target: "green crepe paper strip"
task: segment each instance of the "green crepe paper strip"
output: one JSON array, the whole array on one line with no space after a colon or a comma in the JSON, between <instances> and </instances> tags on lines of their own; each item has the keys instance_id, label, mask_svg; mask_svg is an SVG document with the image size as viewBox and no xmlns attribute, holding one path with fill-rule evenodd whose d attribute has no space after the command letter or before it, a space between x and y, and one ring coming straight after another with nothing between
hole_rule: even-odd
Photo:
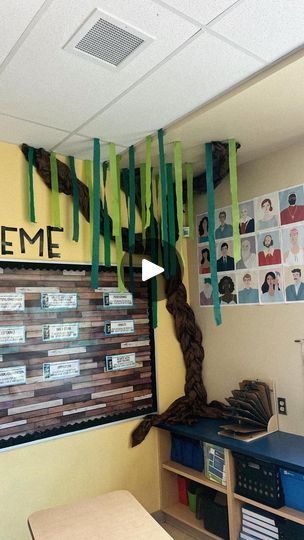
<instances>
[{"instance_id":1,"label":"green crepe paper strip","mask_svg":"<svg viewBox=\"0 0 304 540\"><path fill-rule=\"evenodd\" d=\"M142 234L143 244L145 247L146 235L146 231L145 227L146 219L146 192L145 194L146 188L146 164L141 164L140 167L140 186L141 198L142 228Z\"/></svg>"},{"instance_id":2,"label":"green crepe paper strip","mask_svg":"<svg viewBox=\"0 0 304 540\"><path fill-rule=\"evenodd\" d=\"M175 245L176 241L175 218L174 192L173 183L173 170L172 163L167 163L166 166L167 183L168 199L168 213L169 235L169 249L170 271L170 276L174 276L176 273L176 249Z\"/></svg>"},{"instance_id":3,"label":"green crepe paper strip","mask_svg":"<svg viewBox=\"0 0 304 540\"><path fill-rule=\"evenodd\" d=\"M100 142L98 138L94 138L93 167L93 231L92 254L91 286L94 289L98 288L99 266L99 258L100 236Z\"/></svg>"},{"instance_id":4,"label":"green crepe paper strip","mask_svg":"<svg viewBox=\"0 0 304 540\"><path fill-rule=\"evenodd\" d=\"M159 241L161 237L161 216L160 216L158 211L159 207L159 189L160 177L159 175L155 175L155 194L156 198L157 216L157 233L158 253L158 263L163 267L162 258L161 242Z\"/></svg>"},{"instance_id":5,"label":"green crepe paper strip","mask_svg":"<svg viewBox=\"0 0 304 540\"><path fill-rule=\"evenodd\" d=\"M125 199L128 217L128 226L129 224L129 171L127 168L123 168L125 169L122 169L122 182L123 190L125 194Z\"/></svg>"},{"instance_id":6,"label":"green crepe paper strip","mask_svg":"<svg viewBox=\"0 0 304 540\"><path fill-rule=\"evenodd\" d=\"M129 147L129 194L130 198L129 207L129 235L128 233L129 241L129 264L130 286L130 290L133 294L134 290L134 279L133 258L133 254L135 250L135 151L133 145Z\"/></svg>"},{"instance_id":7,"label":"green crepe paper strip","mask_svg":"<svg viewBox=\"0 0 304 540\"><path fill-rule=\"evenodd\" d=\"M180 253L183 265L184 265L183 250L183 189L182 166L182 155L181 142L177 140L174 144L174 157L175 179L176 201L176 209L178 225L178 229L180 244Z\"/></svg>"},{"instance_id":8,"label":"green crepe paper strip","mask_svg":"<svg viewBox=\"0 0 304 540\"><path fill-rule=\"evenodd\" d=\"M213 164L212 143L208 143L205 145L206 161L206 178L207 188L208 210L209 225L208 230L209 241L210 257L211 281L213 292L214 314L216 325L220 325L222 322L217 277L217 272L216 249L214 230L215 230L215 221L214 217L215 213L214 185L213 178Z\"/></svg>"},{"instance_id":9,"label":"green crepe paper strip","mask_svg":"<svg viewBox=\"0 0 304 540\"><path fill-rule=\"evenodd\" d=\"M161 192L162 212L162 216L161 220L162 226L161 228L162 236L163 251L165 276L167 280L170 274L169 269L168 237L168 222L167 201L166 178L165 162L164 143L164 136L163 129L159 129L158 132L159 157L160 161L160 170Z\"/></svg>"},{"instance_id":10,"label":"green crepe paper strip","mask_svg":"<svg viewBox=\"0 0 304 540\"><path fill-rule=\"evenodd\" d=\"M54 227L61 227L60 218L59 190L58 185L58 174L56 154L52 151L50 157L51 179L51 184L52 190L51 194L52 200L52 219Z\"/></svg>"},{"instance_id":11,"label":"green crepe paper strip","mask_svg":"<svg viewBox=\"0 0 304 540\"><path fill-rule=\"evenodd\" d=\"M151 235L151 258L153 263L157 264L158 262L157 236L156 224L154 215L154 211L153 196L151 198L150 212L151 216L151 223L150 227ZM158 298L157 291L157 280L154 276L151 281L152 310L152 323L153 329L157 328L157 302Z\"/></svg>"},{"instance_id":12,"label":"green crepe paper strip","mask_svg":"<svg viewBox=\"0 0 304 540\"><path fill-rule=\"evenodd\" d=\"M119 234L115 237L116 251L117 262L118 280L118 287L120 292L124 292L126 289L124 283L124 279L123 256L124 256L123 249L122 239L121 224L121 184L120 177L121 179L120 168L120 156L118 155L116 156L117 172L117 180L118 202L119 229Z\"/></svg>"},{"instance_id":13,"label":"green crepe paper strip","mask_svg":"<svg viewBox=\"0 0 304 540\"><path fill-rule=\"evenodd\" d=\"M34 191L33 172L33 167L34 149L33 147L29 147L28 156L28 169L29 191L29 212L30 222L34 223L36 222L35 213Z\"/></svg>"},{"instance_id":14,"label":"green crepe paper strip","mask_svg":"<svg viewBox=\"0 0 304 540\"><path fill-rule=\"evenodd\" d=\"M241 258L240 236L239 227L239 208L238 197L237 174L237 167L236 144L236 139L228 139L229 155L229 164L230 184L230 188L232 200L232 219L233 229L234 249L234 253L235 265Z\"/></svg>"},{"instance_id":15,"label":"green crepe paper strip","mask_svg":"<svg viewBox=\"0 0 304 540\"><path fill-rule=\"evenodd\" d=\"M91 252L92 254L93 232L93 194L92 173L92 164L90 160L85 160L84 164L85 166L85 177L89 192L89 208L90 230L90 242Z\"/></svg>"},{"instance_id":16,"label":"green crepe paper strip","mask_svg":"<svg viewBox=\"0 0 304 540\"><path fill-rule=\"evenodd\" d=\"M109 153L110 169L111 183L112 205L112 212L113 230L113 234L116 238L119 234L120 222L120 211L119 213L120 205L120 182L118 182L117 167L117 161L115 145L113 143L109 143Z\"/></svg>"},{"instance_id":17,"label":"green crepe paper strip","mask_svg":"<svg viewBox=\"0 0 304 540\"><path fill-rule=\"evenodd\" d=\"M108 210L106 192L107 172L108 164L105 160L102 165L103 178L104 192L104 251L105 267L111 267L111 237L110 224Z\"/></svg>"},{"instance_id":18,"label":"green crepe paper strip","mask_svg":"<svg viewBox=\"0 0 304 540\"><path fill-rule=\"evenodd\" d=\"M188 215L189 237L190 239L194 239L194 211L193 188L193 164L191 163L186 163L187 188L187 199Z\"/></svg>"},{"instance_id":19,"label":"green crepe paper strip","mask_svg":"<svg viewBox=\"0 0 304 540\"><path fill-rule=\"evenodd\" d=\"M73 241L78 242L79 240L79 189L78 184L75 167L75 160L73 156L69 156L69 163L72 177L73 197Z\"/></svg>"},{"instance_id":20,"label":"green crepe paper strip","mask_svg":"<svg viewBox=\"0 0 304 540\"><path fill-rule=\"evenodd\" d=\"M151 153L152 137L147 135L146 140L146 167L145 171L146 175L145 188L145 197L146 209L145 230L150 226L150 221L151 199L151 183L152 179L151 166Z\"/></svg>"}]
</instances>

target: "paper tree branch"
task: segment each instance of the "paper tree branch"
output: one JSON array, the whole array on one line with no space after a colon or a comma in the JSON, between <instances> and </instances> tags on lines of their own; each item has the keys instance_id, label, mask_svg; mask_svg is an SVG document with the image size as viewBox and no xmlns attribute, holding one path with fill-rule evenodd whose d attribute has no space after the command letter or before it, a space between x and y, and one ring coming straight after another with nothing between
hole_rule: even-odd
<instances>
[{"instance_id":1,"label":"paper tree branch","mask_svg":"<svg viewBox=\"0 0 304 540\"><path fill-rule=\"evenodd\" d=\"M146 417L132 433L132 447L143 441L152 426L163 422L192 424L200 417L220 417L225 406L218 402L207 403L207 393L202 378L202 366L204 358L204 350L202 344L202 333L195 321L195 314L187 302L187 293L182 281L180 266L177 259L177 267L176 276L166 280L167 309L172 315L174 319L176 336L180 344L186 369L185 395L174 401L165 412L159 415L151 415ZM216 187L229 172L228 143L213 142L214 183ZM51 189L50 158L50 153L41 148L34 150L34 165L45 184ZM57 159L59 192L72 196L72 179L69 167ZM89 191L86 185L78 179L80 205L79 209L84 217L89 223ZM194 193L202 193L206 191L206 174L204 173L194 178ZM136 233L135 253L142 254L144 250L142 240L141 233ZM124 250L128 251L128 232L127 228L122 228L122 234ZM139 172L136 168L136 202L140 201L140 189ZM101 204L100 219L100 234L103 235L104 227L104 212ZM23 144L21 148L26 159L28 159L29 145ZM150 248L149 235L147 235L146 247L145 251L149 254ZM186 183L184 183L184 193L186 193ZM111 221L111 234L112 232L112 219Z\"/></svg>"}]
</instances>

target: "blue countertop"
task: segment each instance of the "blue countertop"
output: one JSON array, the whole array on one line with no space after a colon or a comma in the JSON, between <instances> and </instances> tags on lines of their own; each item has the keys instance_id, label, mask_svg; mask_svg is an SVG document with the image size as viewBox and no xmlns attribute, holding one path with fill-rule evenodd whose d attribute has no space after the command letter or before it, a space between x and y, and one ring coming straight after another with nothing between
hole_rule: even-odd
<instances>
[{"instance_id":1,"label":"blue countertop","mask_svg":"<svg viewBox=\"0 0 304 540\"><path fill-rule=\"evenodd\" d=\"M304 436L300 436L278 431L265 436L255 441L246 442L218 435L221 425L229 423L224 420L207 419L201 419L195 424L191 426L180 424L171 425L169 424L160 424L158 427L179 435L215 444L233 451L248 455L255 458L276 463L278 465L304 473Z\"/></svg>"}]
</instances>

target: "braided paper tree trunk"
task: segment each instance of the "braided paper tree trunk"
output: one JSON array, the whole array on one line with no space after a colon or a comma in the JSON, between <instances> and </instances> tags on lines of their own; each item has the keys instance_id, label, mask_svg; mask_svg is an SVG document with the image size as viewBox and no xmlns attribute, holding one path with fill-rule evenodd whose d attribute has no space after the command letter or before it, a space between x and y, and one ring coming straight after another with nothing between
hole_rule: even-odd
<instances>
[{"instance_id":1,"label":"braided paper tree trunk","mask_svg":"<svg viewBox=\"0 0 304 540\"><path fill-rule=\"evenodd\" d=\"M202 344L202 333L195 321L195 315L187 301L187 295L186 290L182 282L181 270L177 257L177 268L175 276L166 280L165 286L167 301L166 307L174 319L176 336L180 344L183 355L186 370L185 395L177 399L162 414L148 415L132 433L132 446L135 446L144 440L151 427L163 422L192 424L200 417L221 417L225 406L218 402L207 403L207 394L202 377L202 366L204 358L204 350ZM217 186L229 171L228 150L228 143L214 142L213 146L214 174L214 185ZM41 148L34 150L34 165L38 173L48 188L51 188L50 153ZM72 179L69 167L57 159L59 192L64 193L69 196L73 196ZM88 187L78 179L79 197L79 209L86 221L90 221L90 204ZM204 173L194 178L194 194L206 192L206 174ZM135 243L135 253L141 255L144 251L141 233L137 233ZM136 169L135 186L137 206L139 210L140 192L140 181L138 168ZM128 251L128 228L122 228L123 250ZM100 218L100 235L104 234L104 211L101 203ZM22 144L22 151L26 159L28 158L29 145ZM146 243L145 253L150 253L150 241L148 233ZM112 222L110 218L110 228L112 236ZM186 191L186 185L184 181L184 194Z\"/></svg>"}]
</instances>

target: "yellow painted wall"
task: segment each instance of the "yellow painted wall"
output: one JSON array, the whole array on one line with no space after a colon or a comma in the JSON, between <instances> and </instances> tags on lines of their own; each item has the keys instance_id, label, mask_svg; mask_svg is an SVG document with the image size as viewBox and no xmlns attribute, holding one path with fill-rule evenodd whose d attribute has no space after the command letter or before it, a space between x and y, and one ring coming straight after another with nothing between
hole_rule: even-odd
<instances>
[{"instance_id":1,"label":"yellow painted wall","mask_svg":"<svg viewBox=\"0 0 304 540\"><path fill-rule=\"evenodd\" d=\"M0 453L0 540L26 540L30 538L26 523L27 516L41 508L68 503L86 496L92 496L115 489L129 489L150 513L159 509L159 486L157 452L157 430L152 430L145 441L136 448L130 448L130 434L139 421L134 420L14 449ZM26 189L26 163L18 146L1 143L0 148L0 225L15 227L24 227L29 234L34 233L41 226L51 225L51 203L50 192L36 174L34 178L37 215L37 225L31 225L28 220L28 197ZM156 332L156 360L159 401L159 410L163 411L175 398L183 394L184 370L181 352L173 332L172 318L166 310L164 300L158 303L159 327ZM89 240L90 236L89 225L80 217L80 243L72 243L72 206L70 198L60 194L62 221L65 233L55 233L54 238L60 242L61 261L90 262ZM14 242L14 258L26 257L20 254L17 233L8 233L8 239ZM26 258L39 259L36 245L27 249ZM77 162L77 173L81 179L82 162Z\"/></svg>"},{"instance_id":2,"label":"yellow painted wall","mask_svg":"<svg viewBox=\"0 0 304 540\"><path fill-rule=\"evenodd\" d=\"M196 253L196 243L192 242L188 253L190 281L189 279L191 303L203 332L205 349L204 376L209 398L223 400L238 383L242 378L255 377L262 379L272 379L276 381L277 395L287 398L288 416L279 416L280 429L286 431L304 435L304 364L300 351L300 345L293 342L296 338L304 338L304 328L303 321L304 305L300 304L228 307L222 307L223 325L216 327L213 317L213 310L199 307L198 285ZM242 201L304 182L304 146L303 142L277 151L239 167L238 174L239 200ZM228 177L216 190L216 208L231 204ZM196 213L201 213L206 210L206 195L196 199Z\"/></svg>"}]
</instances>

